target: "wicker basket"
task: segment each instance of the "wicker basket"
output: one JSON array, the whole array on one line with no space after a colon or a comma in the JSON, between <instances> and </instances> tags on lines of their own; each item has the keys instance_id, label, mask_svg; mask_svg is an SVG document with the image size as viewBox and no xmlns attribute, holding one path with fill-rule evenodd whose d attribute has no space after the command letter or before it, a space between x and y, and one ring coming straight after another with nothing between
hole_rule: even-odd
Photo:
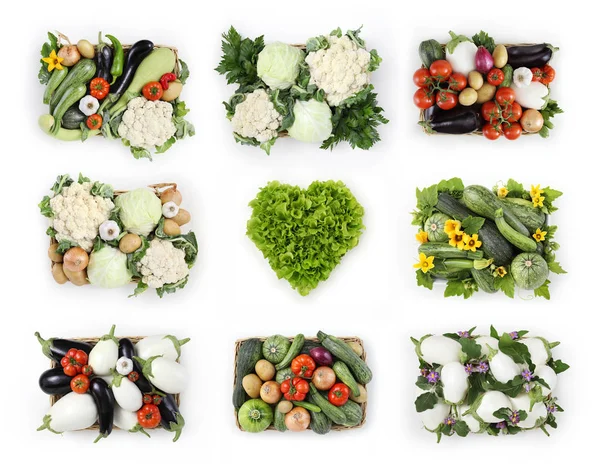
<instances>
[{"instance_id":1,"label":"wicker basket","mask_svg":"<svg viewBox=\"0 0 600 470\"><path fill-rule=\"evenodd\" d=\"M333 423L331 429L334 431L346 431L360 428L365 424L367 415L367 402L360 405L364 414L361 421L358 425L352 426L345 426L334 424ZM255 337L253 338L246 338L237 340L235 344L234 367L234 387L237 379L237 361L238 353L242 344L249 339L258 339L264 342L268 338L264 337ZM366 362L367 355L362 340L358 337L340 337L338 338L348 343L354 342L359 344L363 348L363 352L361 356L361 359ZM238 419L237 412L234 412L236 426L243 432ZM307 337L306 340L320 343L319 339L315 337ZM275 431L273 424L266 429L269 431ZM292 341L293 337L287 338Z\"/></svg>"},{"instance_id":2,"label":"wicker basket","mask_svg":"<svg viewBox=\"0 0 600 470\"><path fill-rule=\"evenodd\" d=\"M100 339L99 337L79 337L75 338L70 338L75 341L79 341L87 343L91 345L95 345ZM50 405L53 406L62 396L60 395L50 395ZM146 337L142 336L128 337L135 344ZM98 424L94 424L94 425L90 427L84 430L98 430L99 428ZM51 368L55 368L61 366L56 362L51 360ZM174 397L178 407L180 404L180 397L177 393ZM115 426L112 429L119 430L121 429ZM123 337L118 337L119 340Z\"/></svg>"},{"instance_id":3,"label":"wicker basket","mask_svg":"<svg viewBox=\"0 0 600 470\"><path fill-rule=\"evenodd\" d=\"M526 46L535 45L532 43L520 43L518 44L504 44L506 48L516 46ZM462 135L483 136L482 130L477 130L467 134ZM425 110L420 110L419 117L419 122L424 121L425 119ZM537 135L539 133L530 133L523 131L522 136ZM423 126L422 131L428 135L441 135L438 133L431 133L427 132ZM441 44L443 50L445 51L446 44ZM445 134L448 135L453 135L451 134Z\"/></svg>"}]
</instances>

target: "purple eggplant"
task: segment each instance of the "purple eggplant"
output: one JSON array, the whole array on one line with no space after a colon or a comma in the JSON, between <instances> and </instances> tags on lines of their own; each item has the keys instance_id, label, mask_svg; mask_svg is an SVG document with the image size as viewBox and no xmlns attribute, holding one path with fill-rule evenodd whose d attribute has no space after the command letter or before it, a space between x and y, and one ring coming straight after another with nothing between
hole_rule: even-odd
<instances>
[{"instance_id":1,"label":"purple eggplant","mask_svg":"<svg viewBox=\"0 0 600 470\"><path fill-rule=\"evenodd\" d=\"M41 374L39 381L40 390L49 395L64 395L71 392L71 387L70 385L72 377L65 375L62 367L55 367L48 370Z\"/></svg>"},{"instance_id":2,"label":"purple eggplant","mask_svg":"<svg viewBox=\"0 0 600 470\"><path fill-rule=\"evenodd\" d=\"M508 56L508 63L515 69L522 67L532 68L535 67L542 67L548 63L551 59L553 54L552 50L544 44L545 45L527 46L516 46L507 48Z\"/></svg>"},{"instance_id":3,"label":"purple eggplant","mask_svg":"<svg viewBox=\"0 0 600 470\"><path fill-rule=\"evenodd\" d=\"M45 341L38 332L34 333L42 347L42 351L44 355L55 362L59 363L69 350L73 348L84 351L88 355L93 347L89 344L84 342L66 339L55 338L51 338Z\"/></svg>"},{"instance_id":4,"label":"purple eggplant","mask_svg":"<svg viewBox=\"0 0 600 470\"><path fill-rule=\"evenodd\" d=\"M98 416L99 434L97 438L94 442L98 442L100 439L108 437L111 434L113 427L115 400L113 392L102 378L96 377L90 381L89 391L96 405Z\"/></svg>"},{"instance_id":5,"label":"purple eggplant","mask_svg":"<svg viewBox=\"0 0 600 470\"><path fill-rule=\"evenodd\" d=\"M175 433L173 440L174 443L178 440L185 425L185 421L179 410L175 399L172 394L165 394L161 402L158 406L161 417L161 426L166 430Z\"/></svg>"},{"instance_id":6,"label":"purple eggplant","mask_svg":"<svg viewBox=\"0 0 600 470\"><path fill-rule=\"evenodd\" d=\"M138 373L138 379L135 383L142 393L148 394L153 392L154 388L143 374L142 369L138 363L134 358L135 354L134 346L132 342L129 338L121 338L119 341L119 357L125 357L131 359L133 363L133 371Z\"/></svg>"}]
</instances>

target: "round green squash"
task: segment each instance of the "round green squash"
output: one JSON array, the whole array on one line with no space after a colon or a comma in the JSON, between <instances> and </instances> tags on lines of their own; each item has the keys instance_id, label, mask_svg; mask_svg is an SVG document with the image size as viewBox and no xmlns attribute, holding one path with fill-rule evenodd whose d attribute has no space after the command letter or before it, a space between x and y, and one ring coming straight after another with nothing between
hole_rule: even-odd
<instances>
[{"instance_id":1,"label":"round green squash","mask_svg":"<svg viewBox=\"0 0 600 470\"><path fill-rule=\"evenodd\" d=\"M266 339L263 344L263 355L265 359L274 364L280 363L285 357L291 345L289 339L281 335L273 335Z\"/></svg>"},{"instance_id":2,"label":"round green squash","mask_svg":"<svg viewBox=\"0 0 600 470\"><path fill-rule=\"evenodd\" d=\"M288 367L277 372L275 381L276 380L280 384L287 380L292 379L296 376L295 375L292 371L290 367Z\"/></svg>"},{"instance_id":3,"label":"round green squash","mask_svg":"<svg viewBox=\"0 0 600 470\"><path fill-rule=\"evenodd\" d=\"M270 405L269 405L260 399L252 399L245 402L239 410L238 415L238 420L240 425L244 431L255 433L264 431L270 426L273 421L273 411Z\"/></svg>"},{"instance_id":4,"label":"round green squash","mask_svg":"<svg viewBox=\"0 0 600 470\"><path fill-rule=\"evenodd\" d=\"M440 213L436 213L431 216L426 220L424 228L428 235L429 241L440 242L448 241L449 237L444 231L444 227L446 222L451 218L444 214Z\"/></svg>"},{"instance_id":5,"label":"round green squash","mask_svg":"<svg viewBox=\"0 0 600 470\"><path fill-rule=\"evenodd\" d=\"M549 274L548 266L543 257L536 253L521 253L514 258L511 265L511 272L517 286L521 288L532 290L542 286L547 279Z\"/></svg>"}]
</instances>

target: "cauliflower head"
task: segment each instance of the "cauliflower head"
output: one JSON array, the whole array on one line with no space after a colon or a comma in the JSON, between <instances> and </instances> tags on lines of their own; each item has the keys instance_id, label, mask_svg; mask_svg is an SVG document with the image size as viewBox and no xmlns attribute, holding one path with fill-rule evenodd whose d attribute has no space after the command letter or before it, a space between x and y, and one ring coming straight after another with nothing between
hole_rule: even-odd
<instances>
[{"instance_id":1,"label":"cauliflower head","mask_svg":"<svg viewBox=\"0 0 600 470\"><path fill-rule=\"evenodd\" d=\"M118 135L129 141L131 147L138 147L146 149L151 149L156 146L161 146L176 133L176 128L172 121L173 106L165 101L150 101L142 97L137 97L128 102L127 108L123 115L122 120L118 128Z\"/></svg>"},{"instance_id":2,"label":"cauliflower head","mask_svg":"<svg viewBox=\"0 0 600 470\"><path fill-rule=\"evenodd\" d=\"M333 106L337 106L343 101L364 89L370 82L370 76L369 67L371 58L369 52L359 46L347 36L345 35L339 38L335 36L326 37L331 47L308 53L306 59L311 77L310 82L325 92L327 102Z\"/></svg>"},{"instance_id":3,"label":"cauliflower head","mask_svg":"<svg viewBox=\"0 0 600 470\"><path fill-rule=\"evenodd\" d=\"M61 193L53 197L50 201L50 206L54 214L52 221L52 226L57 232L55 238L59 241L69 241L75 243L88 252L92 250L94 240L99 232L99 226L109 218L114 206L112 199L90 194L93 183L89 182L80 183L74 182L69 186L63 188Z\"/></svg>"},{"instance_id":4,"label":"cauliflower head","mask_svg":"<svg viewBox=\"0 0 600 470\"><path fill-rule=\"evenodd\" d=\"M267 142L278 135L277 129L280 127L283 117L275 108L268 94L262 89L258 89L246 96L245 100L236 106L232 122L234 132L244 137L255 138L261 143Z\"/></svg>"},{"instance_id":5,"label":"cauliflower head","mask_svg":"<svg viewBox=\"0 0 600 470\"><path fill-rule=\"evenodd\" d=\"M185 253L173 245L171 241L156 238L151 241L147 250L144 256L137 264L137 268L142 275L142 282L153 288L160 288L167 284L173 284L185 278L189 273L189 269L185 259Z\"/></svg>"}]
</instances>

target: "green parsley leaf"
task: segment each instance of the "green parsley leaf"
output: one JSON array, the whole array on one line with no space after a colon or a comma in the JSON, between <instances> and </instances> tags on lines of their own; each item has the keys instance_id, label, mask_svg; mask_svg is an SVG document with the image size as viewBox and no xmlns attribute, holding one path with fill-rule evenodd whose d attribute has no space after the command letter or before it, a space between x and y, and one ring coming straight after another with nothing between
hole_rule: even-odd
<instances>
[{"instance_id":1,"label":"green parsley leaf","mask_svg":"<svg viewBox=\"0 0 600 470\"><path fill-rule=\"evenodd\" d=\"M494 39L488 35L489 34L482 30L477 34L472 37L474 44L478 46L483 46L492 54L496 46Z\"/></svg>"},{"instance_id":2,"label":"green parsley leaf","mask_svg":"<svg viewBox=\"0 0 600 470\"><path fill-rule=\"evenodd\" d=\"M220 74L225 75L228 84L237 83L240 85L250 85L259 80L256 67L259 54L264 47L264 37L260 36L253 40L246 38L243 39L232 25L228 32L222 35L222 49L223 55L219 64L215 70Z\"/></svg>"},{"instance_id":3,"label":"green parsley leaf","mask_svg":"<svg viewBox=\"0 0 600 470\"><path fill-rule=\"evenodd\" d=\"M540 131L539 130L539 135L544 138L546 138L549 136L549 132L554 126L550 119L556 115L564 112L558 105L557 101L549 99L546 104L544 108L540 111L544 120L544 125Z\"/></svg>"}]
</instances>

